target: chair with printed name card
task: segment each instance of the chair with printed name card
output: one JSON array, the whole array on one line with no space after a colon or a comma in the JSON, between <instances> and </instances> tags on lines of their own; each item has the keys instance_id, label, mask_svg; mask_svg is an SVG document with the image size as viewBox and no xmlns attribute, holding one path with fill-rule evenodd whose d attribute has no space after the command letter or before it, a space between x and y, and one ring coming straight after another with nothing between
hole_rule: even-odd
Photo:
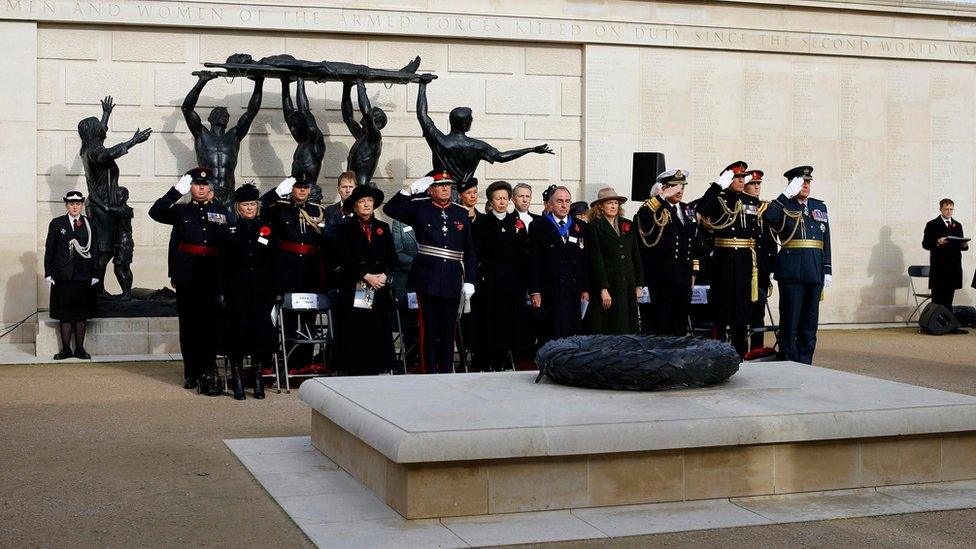
<instances>
[{"instance_id":1,"label":"chair with printed name card","mask_svg":"<svg viewBox=\"0 0 976 549\"><path fill-rule=\"evenodd\" d=\"M334 327L330 299L326 294L306 293L286 293L281 303L275 306L274 317L279 330L282 362L275 361L275 374L278 392L280 393L280 379L284 379L286 393L290 393L290 379L318 377L321 373L306 372L292 372L289 368L288 360L298 347L305 345L312 345L314 350L317 346L322 365L327 364L326 359L331 353L334 336ZM307 313L315 315L315 322L309 325L298 322L295 330L286 330L284 319L286 314L298 314Z\"/></svg>"}]
</instances>

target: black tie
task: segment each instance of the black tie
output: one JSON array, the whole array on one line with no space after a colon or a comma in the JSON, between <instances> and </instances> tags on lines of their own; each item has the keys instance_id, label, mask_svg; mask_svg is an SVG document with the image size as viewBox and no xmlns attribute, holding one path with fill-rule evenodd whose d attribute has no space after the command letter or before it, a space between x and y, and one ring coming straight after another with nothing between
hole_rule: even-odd
<instances>
[{"instance_id":1,"label":"black tie","mask_svg":"<svg viewBox=\"0 0 976 549\"><path fill-rule=\"evenodd\" d=\"M560 235L564 242L565 244L566 240L565 235L564 237L562 231L565 226L565 220L559 220L558 224L560 231Z\"/></svg>"}]
</instances>

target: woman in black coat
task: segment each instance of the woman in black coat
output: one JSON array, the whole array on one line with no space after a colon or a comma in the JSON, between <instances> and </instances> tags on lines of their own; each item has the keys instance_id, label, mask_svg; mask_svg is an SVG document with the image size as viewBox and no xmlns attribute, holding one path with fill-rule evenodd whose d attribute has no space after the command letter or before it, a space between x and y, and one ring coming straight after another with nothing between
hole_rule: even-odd
<instances>
[{"instance_id":1,"label":"woman in black coat","mask_svg":"<svg viewBox=\"0 0 976 549\"><path fill-rule=\"evenodd\" d=\"M258 215L259 191L253 184L245 184L235 190L234 196L238 218L229 228L219 255L221 293L217 301L223 305L222 339L224 354L230 359L231 373L229 381L235 400L245 400L242 376L243 356L250 356L254 367L254 398L260 399L265 397L261 375L262 368L271 368L272 354L276 348L276 332L271 320L271 312L275 299L274 285L271 270L272 265L269 244L271 233L270 226Z\"/></svg>"},{"instance_id":2,"label":"woman in black coat","mask_svg":"<svg viewBox=\"0 0 976 549\"><path fill-rule=\"evenodd\" d=\"M396 253L389 224L375 218L374 211L383 201L384 195L379 189L360 184L343 203L343 210L353 212L352 216L342 220L337 228L337 238L335 242L337 295L331 304L335 323L335 349L334 360L337 370L348 375L366 375L390 372L395 364L391 322L392 300L390 275L396 262Z\"/></svg>"},{"instance_id":3,"label":"woman in black coat","mask_svg":"<svg viewBox=\"0 0 976 549\"><path fill-rule=\"evenodd\" d=\"M497 371L512 368L514 356L531 348L529 317L526 310L526 282L524 278L527 271L529 244L527 228L516 212L507 212L513 188L506 182L497 181L488 186L486 193L488 199L487 214L480 217L472 226L476 253L478 260L476 291L472 298L471 311L475 331L474 366L475 371Z\"/></svg>"},{"instance_id":4,"label":"woman in black coat","mask_svg":"<svg viewBox=\"0 0 976 549\"><path fill-rule=\"evenodd\" d=\"M62 348L53 358L57 361L72 357L87 359L92 358L84 348L87 320L95 316L97 307L95 286L98 282L96 264L100 252L94 226L87 217L81 214L84 204L84 197L80 191L70 191L63 197L68 215L56 217L50 222L45 244L44 269L45 279L52 285L50 297L50 317L58 320ZM75 349L73 353L70 346L72 333L75 337Z\"/></svg>"}]
</instances>

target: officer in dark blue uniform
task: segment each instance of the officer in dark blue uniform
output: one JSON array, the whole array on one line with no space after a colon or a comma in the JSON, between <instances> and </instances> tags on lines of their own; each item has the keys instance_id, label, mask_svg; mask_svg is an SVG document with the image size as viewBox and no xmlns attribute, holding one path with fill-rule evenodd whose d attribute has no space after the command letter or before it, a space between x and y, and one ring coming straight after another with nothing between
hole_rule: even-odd
<instances>
[{"instance_id":1,"label":"officer in dark blue uniform","mask_svg":"<svg viewBox=\"0 0 976 549\"><path fill-rule=\"evenodd\" d=\"M274 276L276 296L282 296L287 293L323 293L325 289L325 263L328 259L323 257L323 231L325 227L325 212L321 205L309 199L312 182L305 173L284 179L276 188L269 191L261 197L263 211L262 216L271 228L273 263L272 271ZM284 328L289 337L298 330L305 334L314 333L316 313L304 312L293 315L288 313L284 318ZM311 363L312 345L300 345L291 355L289 367L301 368Z\"/></svg>"},{"instance_id":2,"label":"officer in dark blue uniform","mask_svg":"<svg viewBox=\"0 0 976 549\"><path fill-rule=\"evenodd\" d=\"M212 200L211 185L212 171L203 167L190 170L162 197L156 201L149 210L149 216L157 222L172 225L171 242L174 250L169 256L169 271L177 297L181 349L184 365L185 389L196 388L200 376L216 372L216 339L214 335L215 321L219 312L217 300L220 274L218 267L217 254L224 241L228 221L226 208ZM176 204L188 192L192 198L188 203Z\"/></svg>"},{"instance_id":3,"label":"officer in dark blue uniform","mask_svg":"<svg viewBox=\"0 0 976 549\"><path fill-rule=\"evenodd\" d=\"M584 262L586 223L570 213L572 201L570 191L564 187L555 187L548 191L546 207L547 213L534 219L529 226L530 251L527 290L530 295L532 307L542 312L537 342L540 346L550 340L576 335L582 332L581 312L584 301L589 302L587 268Z\"/></svg>"},{"instance_id":4,"label":"officer in dark blue uniform","mask_svg":"<svg viewBox=\"0 0 976 549\"><path fill-rule=\"evenodd\" d=\"M421 370L426 373L449 373L453 371L454 333L463 295L466 301L473 295L477 264L470 220L464 207L451 202L453 177L446 171L435 171L394 195L384 207L384 212L392 218L413 227L419 249L408 276L407 288L416 292L420 315L420 332Z\"/></svg>"},{"instance_id":5,"label":"officer in dark blue uniform","mask_svg":"<svg viewBox=\"0 0 976 549\"><path fill-rule=\"evenodd\" d=\"M775 278L778 282L780 295L779 353L781 358L811 365L815 349L821 293L831 280L831 263L830 240L827 209L823 201L809 197L813 167L800 166L783 173L789 183L785 191L769 205L764 214L764 219L779 237L781 248L776 259Z\"/></svg>"},{"instance_id":6,"label":"officer in dark blue uniform","mask_svg":"<svg viewBox=\"0 0 976 549\"><path fill-rule=\"evenodd\" d=\"M748 349L748 329L751 318L752 304L758 301L758 261L756 248L760 233L759 214L760 200L744 192L745 185L751 179L746 162L738 161L724 168L717 182L712 183L698 202L698 212L702 214L702 224L710 231L713 238L713 250L710 264L711 287L709 293L709 304L713 317L717 338L730 341L740 355L744 356Z\"/></svg>"},{"instance_id":7,"label":"officer in dark blue uniform","mask_svg":"<svg viewBox=\"0 0 976 549\"><path fill-rule=\"evenodd\" d=\"M688 334L688 317L694 280L700 265L700 252L697 215L694 209L681 201L688 174L685 170L668 170L657 176L656 181L662 185L662 193L646 200L634 217L639 229L641 254L650 296L650 318L646 325L651 333L683 336Z\"/></svg>"},{"instance_id":8,"label":"officer in dark blue uniform","mask_svg":"<svg viewBox=\"0 0 976 549\"><path fill-rule=\"evenodd\" d=\"M753 330L750 340L750 351L762 350L765 346L765 333L760 329L766 325L767 303L772 291L772 279L778 246L773 232L768 223L764 222L763 215L769 205L769 201L762 201L759 207L760 235L756 248L758 271L758 300L752 304L752 315L750 325ZM745 186L745 193L759 198L764 175L764 170L752 168L748 171L753 178Z\"/></svg>"}]
</instances>

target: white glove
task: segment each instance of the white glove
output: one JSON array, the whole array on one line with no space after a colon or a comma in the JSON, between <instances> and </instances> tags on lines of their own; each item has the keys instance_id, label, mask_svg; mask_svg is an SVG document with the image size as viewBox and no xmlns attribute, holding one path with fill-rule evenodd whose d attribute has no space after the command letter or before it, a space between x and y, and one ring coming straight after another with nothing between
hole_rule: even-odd
<instances>
[{"instance_id":1,"label":"white glove","mask_svg":"<svg viewBox=\"0 0 976 549\"><path fill-rule=\"evenodd\" d=\"M735 175L731 170L725 170L720 176L716 183L724 190L728 188L731 184L732 180Z\"/></svg>"},{"instance_id":2,"label":"white glove","mask_svg":"<svg viewBox=\"0 0 976 549\"><path fill-rule=\"evenodd\" d=\"M824 288L829 287L829 286L831 282L832 278L831 274L825 274L824 277Z\"/></svg>"},{"instance_id":3,"label":"white glove","mask_svg":"<svg viewBox=\"0 0 976 549\"><path fill-rule=\"evenodd\" d=\"M788 198L793 198L801 191L804 180L802 177L794 177L790 182L787 187L783 192L784 196Z\"/></svg>"},{"instance_id":4,"label":"white glove","mask_svg":"<svg viewBox=\"0 0 976 549\"><path fill-rule=\"evenodd\" d=\"M283 197L291 193L293 187L297 180L293 177L288 177L281 182L276 188L276 194L281 197Z\"/></svg>"},{"instance_id":5,"label":"white glove","mask_svg":"<svg viewBox=\"0 0 976 549\"><path fill-rule=\"evenodd\" d=\"M417 194L425 192L428 188L434 181L433 177L424 177L417 180L409 186L410 194ZM473 288L472 291L473 294Z\"/></svg>"},{"instance_id":6,"label":"white glove","mask_svg":"<svg viewBox=\"0 0 976 549\"><path fill-rule=\"evenodd\" d=\"M652 187L650 191L650 197L653 197L662 194L663 190L663 185L660 183L655 183Z\"/></svg>"},{"instance_id":7,"label":"white glove","mask_svg":"<svg viewBox=\"0 0 976 549\"><path fill-rule=\"evenodd\" d=\"M92 286L96 285L99 281L99 279L97 278L91 278L91 284Z\"/></svg>"},{"instance_id":8,"label":"white glove","mask_svg":"<svg viewBox=\"0 0 976 549\"><path fill-rule=\"evenodd\" d=\"M51 276L47 276L49 277L45 277L45 279L49 284L54 285L55 285L55 282Z\"/></svg>"},{"instance_id":9,"label":"white glove","mask_svg":"<svg viewBox=\"0 0 976 549\"><path fill-rule=\"evenodd\" d=\"M465 299L469 299L473 296L475 292L475 288L473 284L467 282L463 284L462 289Z\"/></svg>"},{"instance_id":10,"label":"white glove","mask_svg":"<svg viewBox=\"0 0 976 549\"><path fill-rule=\"evenodd\" d=\"M746 174L748 175L744 176L744 184L748 184L752 179L752 175L750 174Z\"/></svg>"},{"instance_id":11,"label":"white glove","mask_svg":"<svg viewBox=\"0 0 976 549\"><path fill-rule=\"evenodd\" d=\"M190 190L192 182L192 176L188 175L183 175L178 181L174 187L182 195L187 194Z\"/></svg>"}]
</instances>

